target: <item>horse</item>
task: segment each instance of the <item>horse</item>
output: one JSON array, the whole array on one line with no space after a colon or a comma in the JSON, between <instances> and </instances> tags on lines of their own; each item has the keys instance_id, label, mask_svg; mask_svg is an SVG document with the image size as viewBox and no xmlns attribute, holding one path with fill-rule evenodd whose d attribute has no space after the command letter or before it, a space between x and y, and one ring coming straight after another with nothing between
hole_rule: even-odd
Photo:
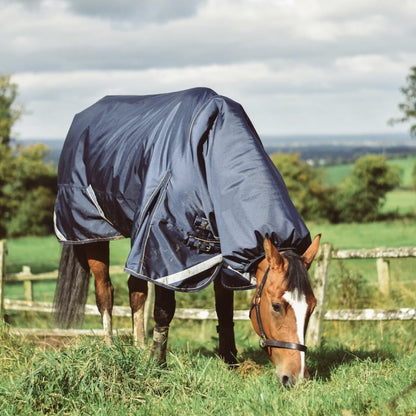
<instances>
[{"instance_id":1,"label":"horse","mask_svg":"<svg viewBox=\"0 0 416 416\"><path fill-rule=\"evenodd\" d=\"M67 327L82 321L90 270L94 276L96 300L107 342L111 342L112 326L113 288L109 273L109 241L125 237L131 239L131 250L126 261L134 343L144 346L143 309L149 282L155 285L154 321L152 354L160 365L166 364L166 349L169 327L175 311L175 291L191 292L203 289L213 282L218 320L219 354L227 364L235 365L237 352L233 326L233 290L256 288L250 314L253 325L276 368L278 379L287 386L306 376L304 335L315 301L306 272L319 247L319 236L312 242L309 232L292 202L282 178L265 151L253 126L241 105L206 88L195 88L184 91L146 96L108 96L75 115L61 153L58 169L58 191L54 212L55 235L63 245L54 304L57 323Z\"/></svg>"},{"instance_id":2,"label":"horse","mask_svg":"<svg viewBox=\"0 0 416 416\"><path fill-rule=\"evenodd\" d=\"M250 318L254 329L260 337L259 344L269 355L276 369L276 376L284 386L292 386L300 379L307 378L308 374L305 359L305 353L307 349L304 342L309 319L315 308L317 302L308 277L308 271L319 249L320 235L317 235L311 245L301 257L292 251L279 252L267 237L264 243L265 259L259 263L256 274L257 278L257 286L251 301L250 310Z\"/></svg>"},{"instance_id":3,"label":"horse","mask_svg":"<svg viewBox=\"0 0 416 416\"><path fill-rule=\"evenodd\" d=\"M284 386L292 386L300 379L308 377L305 361L306 348L304 340L309 319L316 305L316 301L308 277L308 270L319 248L320 235L317 235L302 257L291 251L279 252L267 236L264 241L265 258L259 263L256 271L257 285L250 304L250 316L254 330L260 337L259 345L267 352L276 368L276 376ZM95 279L95 291L97 307L101 315L106 343L111 343L112 335L113 286L109 275L109 242L93 243L77 246L64 244L59 270L59 275L55 298L55 308L56 318L59 323L69 327L75 322L81 322L87 295L90 269ZM233 313L233 291L223 287L219 274L214 281L215 304L218 321L217 331L219 336L219 355L227 364L236 365L237 350L235 343ZM175 312L175 292L155 285L154 324L152 355L160 365L165 365L169 327ZM141 347L145 347L145 335L143 322L144 304L147 298L148 286L147 282L130 275L128 283L134 343Z\"/></svg>"}]
</instances>

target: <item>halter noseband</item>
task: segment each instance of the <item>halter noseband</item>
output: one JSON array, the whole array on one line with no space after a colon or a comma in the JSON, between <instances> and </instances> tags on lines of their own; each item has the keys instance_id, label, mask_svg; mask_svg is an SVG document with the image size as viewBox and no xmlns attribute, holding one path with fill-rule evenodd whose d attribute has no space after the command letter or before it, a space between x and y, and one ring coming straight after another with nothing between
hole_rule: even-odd
<instances>
[{"instance_id":1,"label":"halter noseband","mask_svg":"<svg viewBox=\"0 0 416 416\"><path fill-rule=\"evenodd\" d=\"M260 338L259 343L260 347L264 349L268 347L273 348L278 348L291 349L306 352L307 348L305 345L295 343L276 340L268 339L265 334L261 319L260 310L260 303L262 292L270 270L270 266L266 271L262 280L259 286L256 296L252 305L250 309L249 316L250 316L253 309L255 310L256 318L260 334Z\"/></svg>"}]
</instances>

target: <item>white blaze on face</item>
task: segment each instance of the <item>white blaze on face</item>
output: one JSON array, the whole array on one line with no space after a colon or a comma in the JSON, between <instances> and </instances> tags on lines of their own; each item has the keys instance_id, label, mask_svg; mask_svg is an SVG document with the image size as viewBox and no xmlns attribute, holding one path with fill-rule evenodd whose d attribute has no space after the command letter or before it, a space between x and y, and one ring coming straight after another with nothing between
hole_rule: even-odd
<instances>
[{"instance_id":1,"label":"white blaze on face","mask_svg":"<svg viewBox=\"0 0 416 416\"><path fill-rule=\"evenodd\" d=\"M299 295L297 291L293 293L287 290L282 297L287 301L294 311L296 320L297 330L298 339L300 344L304 344L304 335L306 315L308 309L308 305L304 294ZM303 379L305 368L305 352L301 351L301 369L299 377Z\"/></svg>"}]
</instances>

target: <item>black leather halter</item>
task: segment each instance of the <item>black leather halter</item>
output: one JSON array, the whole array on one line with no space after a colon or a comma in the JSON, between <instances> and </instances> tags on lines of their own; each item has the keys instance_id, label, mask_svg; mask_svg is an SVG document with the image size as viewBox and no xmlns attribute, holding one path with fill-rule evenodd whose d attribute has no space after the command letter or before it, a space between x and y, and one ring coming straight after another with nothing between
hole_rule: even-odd
<instances>
[{"instance_id":1,"label":"black leather halter","mask_svg":"<svg viewBox=\"0 0 416 416\"><path fill-rule=\"evenodd\" d=\"M249 315L250 317L253 309L254 309L256 316L257 323L260 333L260 337L259 344L261 348L265 349L269 347L272 348L281 348L297 350L301 351L306 352L307 348L305 345L295 343L276 340L269 339L265 334L261 319L260 310L260 304L262 292L269 274L270 268L268 268L265 273L261 283L260 284L256 296L252 305L251 306Z\"/></svg>"}]
</instances>

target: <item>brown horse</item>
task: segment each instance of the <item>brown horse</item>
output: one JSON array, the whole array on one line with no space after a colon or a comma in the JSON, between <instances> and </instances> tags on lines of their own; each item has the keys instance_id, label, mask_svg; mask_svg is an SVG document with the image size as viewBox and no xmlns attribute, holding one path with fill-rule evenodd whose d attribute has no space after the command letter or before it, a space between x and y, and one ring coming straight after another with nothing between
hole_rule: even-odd
<instances>
[{"instance_id":1,"label":"brown horse","mask_svg":"<svg viewBox=\"0 0 416 416\"><path fill-rule=\"evenodd\" d=\"M307 270L318 251L320 236L317 236L303 255L299 256L291 251L279 252L267 237L264 241L265 258L258 264L256 276L257 280L257 288L252 301L250 313L254 329L261 337L260 344L268 353L275 366L278 379L286 386L292 385L299 379L307 377L304 338L309 318L315 306L316 301L309 282ZM106 341L111 343L112 331L113 288L109 273L109 242L100 242L81 245L64 245L61 260L55 300L56 319L61 325L69 327L75 322L81 322L88 289L88 277L91 270L95 278L95 290L97 306L101 315ZM218 316L219 354L227 364L235 364L237 352L234 335L233 312L233 291L222 287L219 274L214 281L216 311ZM175 311L175 292L155 284L154 327L152 354L162 366L166 361L166 350L169 326ZM144 305L147 295L147 282L130 275L128 283L132 316L133 336L135 343L140 346L145 346L145 336L143 324Z\"/></svg>"},{"instance_id":2,"label":"brown horse","mask_svg":"<svg viewBox=\"0 0 416 416\"><path fill-rule=\"evenodd\" d=\"M267 352L276 368L276 377L286 386L293 385L298 379L307 378L308 374L305 361L306 346L304 345L307 326L311 315L316 305L316 300L310 284L307 272L319 248L320 235L318 235L303 255L299 256L292 251L279 252L267 237L264 243L265 259L259 263L256 274L257 286L251 302L250 316L254 329L260 337L260 346Z\"/></svg>"},{"instance_id":3,"label":"brown horse","mask_svg":"<svg viewBox=\"0 0 416 416\"><path fill-rule=\"evenodd\" d=\"M86 299L90 269L95 277L96 298L108 343L112 335L113 288L109 274L109 241L123 237L130 238L131 249L124 269L131 275L128 281L135 342L144 345L143 312L148 282L155 284L153 354L160 363L165 363L168 332L175 310L175 291L197 291L214 282L219 338L219 353L227 363L236 364L236 351L233 326L233 290L253 288L256 270L258 288L251 311L254 326L277 368L278 377L288 386L305 375L304 352L304 330L315 303L306 270L318 250L319 238L312 245L308 229L291 201L283 179L264 148L242 105L207 88L193 88L185 91L143 96L107 96L75 115L62 150L58 168L58 190L54 213L55 232L59 241L64 244L55 300L57 321L66 326L81 320Z\"/></svg>"}]
</instances>

